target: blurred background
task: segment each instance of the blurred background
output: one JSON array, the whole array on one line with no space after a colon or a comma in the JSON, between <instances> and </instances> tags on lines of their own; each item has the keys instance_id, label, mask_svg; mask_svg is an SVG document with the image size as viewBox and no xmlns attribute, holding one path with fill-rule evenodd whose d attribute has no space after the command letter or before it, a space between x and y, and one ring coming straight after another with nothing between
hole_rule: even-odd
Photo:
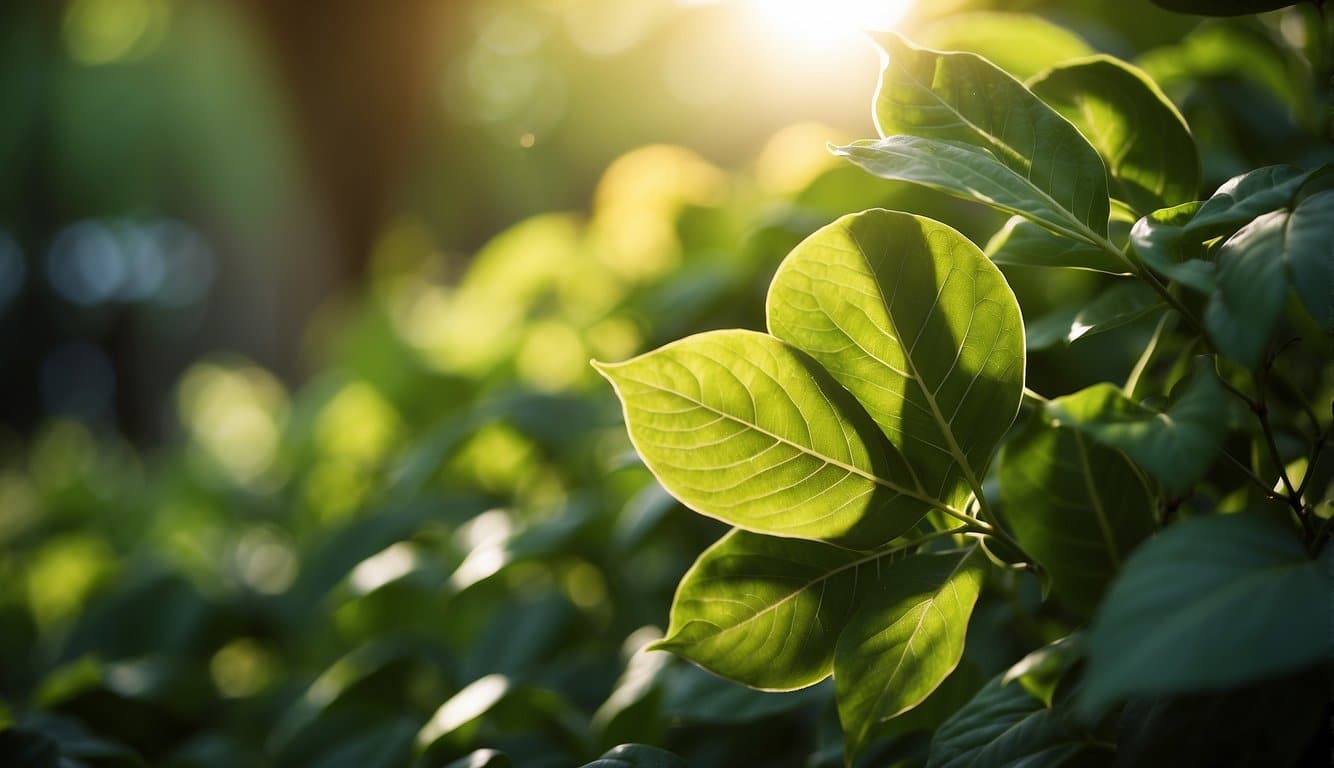
<instances>
[{"instance_id":1,"label":"blurred background","mask_svg":"<svg viewBox=\"0 0 1334 768\"><path fill-rule=\"evenodd\" d=\"M631 456L611 393L586 364L590 357L617 360L695 331L722 326L763 327L763 292L779 260L807 233L843 214L880 205L939 217L983 244L1003 220L970 204L872 179L831 160L826 145L869 136L879 54L861 30L896 27L929 44L978 50L1023 79L1058 61L1102 51L1138 62L1186 114L1204 153L1207 192L1230 176L1260 164L1330 160L1327 29L1311 5L1224 22L1172 14L1140 0L1125 3L951 0L406 0L6 0L0 15L0 726L14 720L91 762L90 733L163 765L370 765L357 755L453 755L502 742L530 764L568 765L620 740L664 741L700 765L730 765L756 750L840 760L827 690L780 703L637 650L664 624L674 583L721 528L675 505ZM1052 396L1126 369L1150 329L1131 324L1096 351L1056 344L1032 359L1032 386ZM1095 274L1040 275L1008 271L1029 317L1105 286ZM996 626L974 663L987 675L1043 640ZM773 722L811 709L777 739Z\"/></svg>"}]
</instances>

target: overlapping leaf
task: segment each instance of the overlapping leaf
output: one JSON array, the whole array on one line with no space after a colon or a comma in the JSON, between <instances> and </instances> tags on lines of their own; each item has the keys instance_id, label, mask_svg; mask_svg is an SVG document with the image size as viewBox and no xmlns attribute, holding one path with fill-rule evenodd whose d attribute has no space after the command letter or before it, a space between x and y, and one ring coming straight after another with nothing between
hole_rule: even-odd
<instances>
[{"instance_id":1,"label":"overlapping leaf","mask_svg":"<svg viewBox=\"0 0 1334 768\"><path fill-rule=\"evenodd\" d=\"M881 587L867 596L866 602L845 629L836 646L835 677L839 714L845 734L845 747L849 757L858 754L867 743L875 725L903 713L925 700L955 668L962 655L967 625L980 590L986 560L975 545L961 552L911 556L888 567Z\"/></svg>"},{"instance_id":2,"label":"overlapping leaf","mask_svg":"<svg viewBox=\"0 0 1334 768\"><path fill-rule=\"evenodd\" d=\"M730 329L695 335L622 363L597 365L622 399L628 431L643 460L672 494L695 510L744 529L773 535L828 540L868 550L882 544L913 526L936 501L924 495L911 469L899 454L884 442L865 411L812 358L769 335Z\"/></svg>"},{"instance_id":3,"label":"overlapping leaf","mask_svg":"<svg viewBox=\"0 0 1334 768\"><path fill-rule=\"evenodd\" d=\"M766 309L771 333L810 354L857 398L906 460L926 493L958 510L977 487L993 452L1017 412L1024 382L1024 351L1022 321L1016 299L998 269L967 239L940 223L903 213L875 210L842 218L803 241L782 263L771 285Z\"/></svg>"},{"instance_id":4,"label":"overlapping leaf","mask_svg":"<svg viewBox=\"0 0 1334 768\"><path fill-rule=\"evenodd\" d=\"M1030 92L1023 84L985 59L970 53L946 53L920 48L893 33L876 37L886 55L876 97L873 117L882 136L902 134L967 144L987 151L1094 232L1105 237L1109 210L1107 178L1102 160L1077 129Z\"/></svg>"},{"instance_id":5,"label":"overlapping leaf","mask_svg":"<svg viewBox=\"0 0 1334 768\"><path fill-rule=\"evenodd\" d=\"M1108 56L1098 56L1052 68L1028 83L1034 93L1079 129L1106 162L1112 196L1142 213L1196 199L1202 169L1195 146L1182 116L1157 86L1135 67Z\"/></svg>"},{"instance_id":6,"label":"overlapping leaf","mask_svg":"<svg viewBox=\"0 0 1334 768\"><path fill-rule=\"evenodd\" d=\"M1047 707L1018 683L1007 684L998 676L991 681L967 704L937 730L932 740L927 766L931 768L981 768L993 766L1060 766L1086 748L1087 737L1057 711Z\"/></svg>"},{"instance_id":7,"label":"overlapping leaf","mask_svg":"<svg viewBox=\"0 0 1334 768\"><path fill-rule=\"evenodd\" d=\"M987 257L997 264L1024 266L1064 267L1126 275L1130 269L1128 263L1105 250L1086 241L1055 233L1023 216L1011 216L1004 227L993 236L986 246Z\"/></svg>"},{"instance_id":8,"label":"overlapping leaf","mask_svg":"<svg viewBox=\"0 0 1334 768\"><path fill-rule=\"evenodd\" d=\"M1009 527L1021 544L1050 573L1053 593L1074 611L1087 617L1132 548L1151 533L1154 525L1152 496L1137 472L1120 453L1103 447L1069 428L1052 428L1035 421L1007 443L1000 467L1002 501Z\"/></svg>"}]
</instances>

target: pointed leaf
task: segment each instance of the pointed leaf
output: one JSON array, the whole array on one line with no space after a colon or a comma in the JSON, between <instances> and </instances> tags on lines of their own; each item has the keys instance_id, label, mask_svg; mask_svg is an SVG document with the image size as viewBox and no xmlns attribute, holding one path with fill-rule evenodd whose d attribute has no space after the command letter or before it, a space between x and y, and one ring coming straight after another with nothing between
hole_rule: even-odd
<instances>
[{"instance_id":1,"label":"pointed leaf","mask_svg":"<svg viewBox=\"0 0 1334 768\"><path fill-rule=\"evenodd\" d=\"M867 596L867 601L853 617L837 643L835 659L835 686L848 756L856 756L866 745L875 725L910 710L929 696L960 662L968 622L980 590L986 560L975 545L962 552L910 556L888 567L878 590Z\"/></svg>"},{"instance_id":2,"label":"pointed leaf","mask_svg":"<svg viewBox=\"0 0 1334 768\"><path fill-rule=\"evenodd\" d=\"M1180 493L1188 489L1209 469L1219 449L1226 430L1226 420L1220 417L1226 406L1226 395L1207 357L1198 358L1192 375L1178 384L1172 394L1172 401L1165 413L1156 411L1126 398L1116 386L1103 383L1051 401L1046 408L1048 415L1062 425L1072 427L1106 445L1124 452L1141 467L1156 477L1169 492Z\"/></svg>"},{"instance_id":3,"label":"pointed leaf","mask_svg":"<svg viewBox=\"0 0 1334 768\"><path fill-rule=\"evenodd\" d=\"M978 11L949 14L915 33L922 43L933 49L951 51L971 51L984 57L1017 78L1025 79L1059 63L1091 55L1096 52L1083 39L1064 27L1033 14ZM1023 40L1023 45L1016 45L1015 40Z\"/></svg>"},{"instance_id":4,"label":"pointed leaf","mask_svg":"<svg viewBox=\"0 0 1334 768\"><path fill-rule=\"evenodd\" d=\"M881 135L909 134L921 137L966 143L992 153L1000 162L1030 182L1094 232L1106 236L1109 208L1106 172L1101 159L1078 130L1025 88L1023 84L985 59L970 53L944 53L917 47L893 33L875 36L886 55L875 102L874 117Z\"/></svg>"},{"instance_id":5,"label":"pointed leaf","mask_svg":"<svg viewBox=\"0 0 1334 768\"><path fill-rule=\"evenodd\" d=\"M1204 325L1222 354L1252 369L1258 365L1283 309L1288 287L1285 271L1290 215L1286 210L1266 213L1243 227L1223 244L1218 252L1215 288L1205 309Z\"/></svg>"},{"instance_id":6,"label":"pointed leaf","mask_svg":"<svg viewBox=\"0 0 1334 768\"><path fill-rule=\"evenodd\" d=\"M1101 446L1072 429L1052 428L1035 421L1007 443L1000 466L1001 494L1005 518L1020 544L1050 573L1053 593L1072 610L1083 616L1091 616L1103 592L1132 548L1153 532L1153 497L1133 466L1118 452Z\"/></svg>"},{"instance_id":7,"label":"pointed leaf","mask_svg":"<svg viewBox=\"0 0 1334 768\"><path fill-rule=\"evenodd\" d=\"M1115 701L1128 697L1216 691L1255 682L1327 660L1334 651L1329 625L1330 594L1334 594L1334 548L1326 547L1322 560L1310 559L1297 536L1277 521L1251 514L1192 518L1167 529L1134 553L1102 604L1089 633L1089 664L1080 707L1094 715Z\"/></svg>"},{"instance_id":8,"label":"pointed leaf","mask_svg":"<svg viewBox=\"0 0 1334 768\"><path fill-rule=\"evenodd\" d=\"M876 582L878 570L891 559L889 554L861 554L819 542L777 538L733 530L704 552L681 580L674 599L667 637L654 647L672 651L717 674L763 690L794 690L819 682L832 672L835 642L853 610L859 594Z\"/></svg>"},{"instance_id":9,"label":"pointed leaf","mask_svg":"<svg viewBox=\"0 0 1334 768\"><path fill-rule=\"evenodd\" d=\"M667 490L692 509L744 529L780 536L823 539L870 550L912 527L934 502L921 494L904 459L885 444L865 411L807 355L768 335L731 329L695 335L619 364L594 364L610 380L622 401L628 432L641 457Z\"/></svg>"},{"instance_id":10,"label":"pointed leaf","mask_svg":"<svg viewBox=\"0 0 1334 768\"><path fill-rule=\"evenodd\" d=\"M1140 214L1196 199L1202 173L1197 150L1185 122L1173 104L1145 74L1129 64L1107 56L1098 56L1052 68L1028 84L1034 93L1077 127L1106 162L1112 196L1128 204Z\"/></svg>"},{"instance_id":11,"label":"pointed leaf","mask_svg":"<svg viewBox=\"0 0 1334 768\"><path fill-rule=\"evenodd\" d=\"M1048 708L1017 684L1005 685L1000 676L991 681L967 704L937 730L933 737L927 764L928 768L988 768L992 766L1040 766L1044 768L1062 765L1085 748L1086 738L1076 727L1062 718L1059 712Z\"/></svg>"},{"instance_id":12,"label":"pointed leaf","mask_svg":"<svg viewBox=\"0 0 1334 768\"><path fill-rule=\"evenodd\" d=\"M1051 707L1057 687L1066 674L1085 654L1085 640L1082 630L1057 640L1030 653L1010 667L1000 679L1003 686L1016 681L1031 695L1038 699L1047 707Z\"/></svg>"},{"instance_id":13,"label":"pointed leaf","mask_svg":"<svg viewBox=\"0 0 1334 768\"><path fill-rule=\"evenodd\" d=\"M898 135L872 141L859 141L833 150L834 154L845 157L871 174L886 179L914 183L1025 218L1057 235L1095 245L1100 235L1021 174L1004 165L989 151L963 143L903 135ZM1108 225L1104 220L1100 232L1105 233Z\"/></svg>"},{"instance_id":14,"label":"pointed leaf","mask_svg":"<svg viewBox=\"0 0 1334 768\"><path fill-rule=\"evenodd\" d=\"M1116 329L1133 322L1166 306L1156 293L1141 281L1124 281L1112 286L1076 314L1071 323L1065 339L1068 343L1082 338Z\"/></svg>"},{"instance_id":15,"label":"pointed leaf","mask_svg":"<svg viewBox=\"0 0 1334 768\"><path fill-rule=\"evenodd\" d=\"M1017 301L998 269L966 238L941 223L903 213L875 210L844 217L818 231L794 249L776 272L766 304L770 332L811 355L860 401L908 462L925 493L959 510L979 484L990 458L1017 413L1022 394L1025 364L1022 322Z\"/></svg>"},{"instance_id":16,"label":"pointed leaf","mask_svg":"<svg viewBox=\"0 0 1334 768\"><path fill-rule=\"evenodd\" d=\"M1129 267L1125 261L1087 242L1056 234L1022 216L1014 216L991 238L986 247L987 256L996 264L1023 266L1064 267L1127 275Z\"/></svg>"}]
</instances>

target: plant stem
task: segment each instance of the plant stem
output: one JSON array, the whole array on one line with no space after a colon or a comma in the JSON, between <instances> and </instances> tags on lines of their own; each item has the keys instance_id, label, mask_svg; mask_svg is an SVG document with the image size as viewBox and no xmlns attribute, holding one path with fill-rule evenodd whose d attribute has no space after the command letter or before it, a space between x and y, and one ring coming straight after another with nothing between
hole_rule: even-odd
<instances>
[{"instance_id":1,"label":"plant stem","mask_svg":"<svg viewBox=\"0 0 1334 768\"><path fill-rule=\"evenodd\" d=\"M1122 389L1127 398L1134 399L1139 382L1148 366L1160 343L1165 330L1172 315L1165 312L1160 319L1144 350L1133 368Z\"/></svg>"},{"instance_id":2,"label":"plant stem","mask_svg":"<svg viewBox=\"0 0 1334 768\"><path fill-rule=\"evenodd\" d=\"M1277 500L1284 498L1275 491L1245 465L1225 450L1222 450L1221 455L1233 464L1235 468L1239 471L1265 494L1266 498Z\"/></svg>"}]
</instances>

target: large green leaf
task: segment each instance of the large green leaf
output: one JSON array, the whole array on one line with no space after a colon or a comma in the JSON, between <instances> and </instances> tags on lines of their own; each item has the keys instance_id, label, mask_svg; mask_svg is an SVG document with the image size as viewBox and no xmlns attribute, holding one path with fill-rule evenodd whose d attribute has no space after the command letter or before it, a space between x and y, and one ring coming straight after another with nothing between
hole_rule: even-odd
<instances>
[{"instance_id":1,"label":"large green leaf","mask_svg":"<svg viewBox=\"0 0 1334 768\"><path fill-rule=\"evenodd\" d=\"M1084 40L1066 28L1033 14L979 11L970 13L952 13L915 32L914 36L927 46L936 50L969 51L984 57L1015 77L1025 79L1059 63L1091 55L1095 52ZM1023 45L1017 45L1015 40L1023 40Z\"/></svg>"},{"instance_id":2,"label":"large green leaf","mask_svg":"<svg viewBox=\"0 0 1334 768\"><path fill-rule=\"evenodd\" d=\"M1153 497L1134 467L1118 452L1098 445L1072 428L1051 428L1035 420L1006 444L1000 467L1001 493L1004 515L1020 544L1050 573L1054 595L1078 614L1091 616L1104 590L1129 552L1153 531Z\"/></svg>"},{"instance_id":3,"label":"large green leaf","mask_svg":"<svg viewBox=\"0 0 1334 768\"><path fill-rule=\"evenodd\" d=\"M998 269L966 238L941 223L903 213L874 210L841 218L800 243L780 266L769 289L767 312L771 333L813 356L860 402L907 461L924 493L960 510L971 492L978 489L990 458L1017 413L1024 383L1025 355L1022 320L1016 298Z\"/></svg>"},{"instance_id":4,"label":"large green leaf","mask_svg":"<svg viewBox=\"0 0 1334 768\"><path fill-rule=\"evenodd\" d=\"M1314 317L1328 332L1334 332L1334 190L1303 198L1292 210L1282 209L1264 214L1242 227L1218 249L1215 287L1204 313L1205 326L1220 351L1249 368L1258 365L1284 307L1290 282Z\"/></svg>"},{"instance_id":5,"label":"large green leaf","mask_svg":"<svg viewBox=\"0 0 1334 768\"><path fill-rule=\"evenodd\" d=\"M1099 56L1055 67L1028 83L1034 93L1077 127L1100 154L1107 167L1112 195L1142 214L1163 207L1197 199L1201 170L1198 154L1184 119L1164 94L1145 74L1128 64L1108 56Z\"/></svg>"},{"instance_id":6,"label":"large green leaf","mask_svg":"<svg viewBox=\"0 0 1334 768\"><path fill-rule=\"evenodd\" d=\"M875 101L874 117L881 136L903 134L964 143L990 151L1001 163L1026 179L1090 229L1105 237L1109 210L1106 170L1096 151L1074 127L1010 75L979 56L969 53L946 53L920 48L892 33L875 37L886 54Z\"/></svg>"},{"instance_id":7,"label":"large green leaf","mask_svg":"<svg viewBox=\"0 0 1334 768\"><path fill-rule=\"evenodd\" d=\"M719 675L765 690L792 690L814 684L832 672L835 643L855 605L857 594L876 582L878 569L890 559L886 554L865 555L819 542L769 537L743 531L732 531L704 552L682 578L673 603L667 637L654 646L659 649L670 650Z\"/></svg>"},{"instance_id":8,"label":"large green leaf","mask_svg":"<svg viewBox=\"0 0 1334 768\"><path fill-rule=\"evenodd\" d=\"M1326 547L1322 560L1311 559L1294 533L1271 518L1248 515L1193 518L1170 528L1136 550L1112 586L1089 632L1089 664L1080 707L1094 714L1120 698L1215 691L1255 682L1327 660L1334 652L1334 639L1329 630L1330 595L1334 593L1334 548Z\"/></svg>"},{"instance_id":9,"label":"large green leaf","mask_svg":"<svg viewBox=\"0 0 1334 768\"><path fill-rule=\"evenodd\" d=\"M1174 388L1171 402L1165 412L1159 412L1129 399L1114 385L1102 383L1050 402L1045 410L1057 423L1074 428L1109 446L1123 451L1141 467L1156 477L1169 492L1178 493L1188 490L1212 464L1226 431L1226 420L1219 415L1225 412L1226 395L1208 357L1197 358L1193 373Z\"/></svg>"},{"instance_id":10,"label":"large green leaf","mask_svg":"<svg viewBox=\"0 0 1334 768\"><path fill-rule=\"evenodd\" d=\"M1018 683L1006 684L1000 675L992 680L967 704L937 730L932 739L927 766L931 768L978 768L1034 766L1053 767L1063 764L1086 748L1087 738L1056 710L1050 709Z\"/></svg>"},{"instance_id":11,"label":"large green leaf","mask_svg":"<svg viewBox=\"0 0 1334 768\"><path fill-rule=\"evenodd\" d=\"M986 247L987 256L997 264L1023 266L1064 267L1105 272L1115 274L1126 274L1130 271L1128 263L1104 249L1084 241L1057 234L1022 216L1013 216L990 240Z\"/></svg>"},{"instance_id":12,"label":"large green leaf","mask_svg":"<svg viewBox=\"0 0 1334 768\"><path fill-rule=\"evenodd\" d=\"M835 683L848 756L856 756L866 745L875 725L910 710L927 698L956 667L962 655L967 625L982 584L985 561L977 546L958 552L910 556L887 567L878 590L870 593L837 642L835 657Z\"/></svg>"},{"instance_id":13,"label":"large green leaf","mask_svg":"<svg viewBox=\"0 0 1334 768\"><path fill-rule=\"evenodd\" d=\"M1183 13L1211 16L1235 16L1259 13L1298 4L1292 0L1153 0L1154 3L1166 9Z\"/></svg>"},{"instance_id":14,"label":"large green leaf","mask_svg":"<svg viewBox=\"0 0 1334 768\"><path fill-rule=\"evenodd\" d=\"M875 425L851 396L806 354L766 334L728 329L692 336L619 364L594 364L613 384L623 404L628 431L641 457L667 490L696 511L744 529L780 536L823 539L870 550L912 527L935 501L923 495L903 458L883 441Z\"/></svg>"}]
</instances>

